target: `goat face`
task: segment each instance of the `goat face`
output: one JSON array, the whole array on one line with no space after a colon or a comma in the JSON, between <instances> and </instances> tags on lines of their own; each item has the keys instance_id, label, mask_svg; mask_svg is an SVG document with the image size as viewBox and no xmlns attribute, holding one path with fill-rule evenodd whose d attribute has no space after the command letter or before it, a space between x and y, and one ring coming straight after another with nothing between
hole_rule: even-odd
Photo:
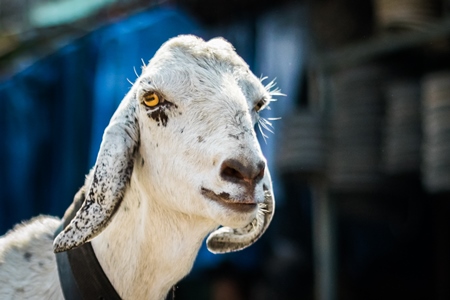
<instances>
[{"instance_id":1,"label":"goat face","mask_svg":"<svg viewBox=\"0 0 450 300\"><path fill-rule=\"evenodd\" d=\"M144 193L167 208L209 219L218 225L226 226L210 234L207 247L213 252L225 252L239 250L248 246L261 236L270 222L274 209L270 176L253 128L259 119L259 111L265 107L271 99L271 93L250 71L247 65L235 52L232 46L223 39L214 39L207 42L192 36L180 36L169 41L160 48L138 79L112 119L105 133L95 168L90 190L84 204L73 221L55 241L55 251L63 251L81 244L97 235L107 224L117 208L133 170ZM85 234L78 233L81 224L89 224ZM111 180L110 170L116 170L115 179ZM107 195L97 196L100 191L106 191ZM93 219L89 211L100 216Z\"/></svg>"}]
</instances>

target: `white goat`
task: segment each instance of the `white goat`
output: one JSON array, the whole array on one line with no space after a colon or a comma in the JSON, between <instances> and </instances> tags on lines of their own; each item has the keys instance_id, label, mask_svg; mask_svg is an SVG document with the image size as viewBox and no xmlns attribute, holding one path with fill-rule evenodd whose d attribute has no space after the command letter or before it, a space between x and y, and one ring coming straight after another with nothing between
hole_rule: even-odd
<instances>
[{"instance_id":1,"label":"white goat","mask_svg":"<svg viewBox=\"0 0 450 300\"><path fill-rule=\"evenodd\" d=\"M268 105L276 91L270 91L274 84L264 87L259 79L252 74L247 65L236 53L229 43L219 38L206 42L194 36L180 36L166 42L155 55L119 106L105 131L96 163L68 212L75 209L76 215L53 242L53 234L63 221L43 215L16 227L0 239L0 299L64 299L59 281L54 252L68 251L90 241L100 264L112 284L122 299L164 299L171 287L189 273L204 238L211 232L207 240L208 249L215 254L240 250L250 245L260 237L270 223L274 210L274 200L270 177L254 129L255 123L261 122L258 112Z\"/></svg>"}]
</instances>

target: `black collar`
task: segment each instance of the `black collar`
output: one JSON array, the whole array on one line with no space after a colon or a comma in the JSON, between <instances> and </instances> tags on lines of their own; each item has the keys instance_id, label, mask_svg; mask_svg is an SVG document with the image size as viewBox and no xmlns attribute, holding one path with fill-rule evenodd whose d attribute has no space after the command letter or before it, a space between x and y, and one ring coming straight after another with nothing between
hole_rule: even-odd
<instances>
[{"instance_id":1,"label":"black collar","mask_svg":"<svg viewBox=\"0 0 450 300\"><path fill-rule=\"evenodd\" d=\"M67 300L121 300L121 299L104 272L97 259L94 251L90 242L68 251L62 252L56 254L56 259L59 277L64 297ZM67 210L64 216L62 223L55 233L55 237L67 226L74 217L77 211L79 210L84 199L84 189L82 188L75 196L73 203ZM175 285L169 295L169 299L174 299Z\"/></svg>"},{"instance_id":2,"label":"black collar","mask_svg":"<svg viewBox=\"0 0 450 300\"><path fill-rule=\"evenodd\" d=\"M96 257L90 242L74 249L56 254L56 259L58 267L58 272L63 293L66 300L122 300L110 282L100 265ZM63 230L63 223L54 235L56 235Z\"/></svg>"}]
</instances>

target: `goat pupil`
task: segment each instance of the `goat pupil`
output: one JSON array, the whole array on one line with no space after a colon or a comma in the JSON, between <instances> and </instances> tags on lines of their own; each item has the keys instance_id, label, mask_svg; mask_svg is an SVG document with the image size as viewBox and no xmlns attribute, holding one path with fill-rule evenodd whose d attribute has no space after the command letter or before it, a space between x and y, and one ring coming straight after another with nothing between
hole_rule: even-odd
<instances>
[{"instance_id":1,"label":"goat pupil","mask_svg":"<svg viewBox=\"0 0 450 300\"><path fill-rule=\"evenodd\" d=\"M159 104L159 96L157 95L153 92L144 95L144 104L148 106L157 106L155 105Z\"/></svg>"}]
</instances>

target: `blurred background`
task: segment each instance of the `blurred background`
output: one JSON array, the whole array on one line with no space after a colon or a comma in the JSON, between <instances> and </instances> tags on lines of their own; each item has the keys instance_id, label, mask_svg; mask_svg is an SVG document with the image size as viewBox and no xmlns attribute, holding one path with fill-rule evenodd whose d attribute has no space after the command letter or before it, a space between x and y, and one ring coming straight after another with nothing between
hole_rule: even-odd
<instances>
[{"instance_id":1,"label":"blurred background","mask_svg":"<svg viewBox=\"0 0 450 300\"><path fill-rule=\"evenodd\" d=\"M277 201L277 211L272 225L260 241L242 252L214 256L202 247L191 274L176 286L175 299L250 300L283 299L450 299L450 62L450 0L214 0L75 0L0 0L0 235L16 223L41 213L62 216L95 160L102 133L116 107L130 87L141 67L168 38L189 32L207 39L221 35L230 41L256 74L275 79L286 96L273 103L264 116L283 118L274 122L274 134L261 143L272 173Z\"/></svg>"}]
</instances>

